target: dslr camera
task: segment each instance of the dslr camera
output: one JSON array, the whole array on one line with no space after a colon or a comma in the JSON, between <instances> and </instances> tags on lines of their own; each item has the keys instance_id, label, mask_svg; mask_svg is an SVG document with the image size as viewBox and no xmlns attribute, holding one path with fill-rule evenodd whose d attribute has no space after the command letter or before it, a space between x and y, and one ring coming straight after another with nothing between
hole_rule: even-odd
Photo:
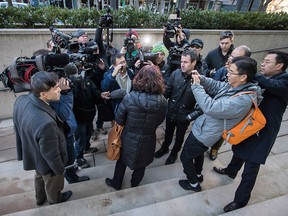
<instances>
[{"instance_id":1,"label":"dslr camera","mask_svg":"<svg viewBox=\"0 0 288 216\"><path fill-rule=\"evenodd\" d=\"M186 116L186 120L190 122L194 120L198 117L203 114L203 112L201 108L200 108L198 104L196 104L194 110Z\"/></svg>"},{"instance_id":2,"label":"dslr camera","mask_svg":"<svg viewBox=\"0 0 288 216\"><path fill-rule=\"evenodd\" d=\"M109 5L105 5L105 7L104 7L106 10L106 14L102 15L100 18L99 26L102 28L113 28L113 18L111 14L110 15L111 11L110 7Z\"/></svg>"}]
</instances>

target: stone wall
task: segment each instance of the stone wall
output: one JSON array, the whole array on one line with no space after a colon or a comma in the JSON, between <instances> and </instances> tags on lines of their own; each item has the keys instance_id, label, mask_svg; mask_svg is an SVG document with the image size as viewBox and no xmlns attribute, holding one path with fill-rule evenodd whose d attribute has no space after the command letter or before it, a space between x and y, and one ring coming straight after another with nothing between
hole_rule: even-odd
<instances>
[{"instance_id":1,"label":"stone wall","mask_svg":"<svg viewBox=\"0 0 288 216\"><path fill-rule=\"evenodd\" d=\"M0 29L0 69L1 73L7 66L9 66L14 57L25 56L31 57L32 53L37 49L46 48L46 41L51 38L51 35L49 29ZM281 48L281 50L288 52L288 31L248 31L234 30L235 36L234 42L235 46L244 44L250 47L253 53L251 57L255 58L259 63L264 56L266 51L267 50ZM189 42L194 38L201 38L204 42L204 48L202 52L204 58L210 50L218 46L219 42L219 35L222 30L193 30L192 28ZM0 83L0 119L11 118L13 105L15 98L15 94L3 89L2 83ZM151 45L162 41L163 29L135 29L138 33L142 45ZM120 50L123 44L123 38L128 29L113 29L113 45ZM89 38L93 39L95 34L95 29L85 29L88 33ZM72 33L78 29L58 29L66 33Z\"/></svg>"}]
</instances>

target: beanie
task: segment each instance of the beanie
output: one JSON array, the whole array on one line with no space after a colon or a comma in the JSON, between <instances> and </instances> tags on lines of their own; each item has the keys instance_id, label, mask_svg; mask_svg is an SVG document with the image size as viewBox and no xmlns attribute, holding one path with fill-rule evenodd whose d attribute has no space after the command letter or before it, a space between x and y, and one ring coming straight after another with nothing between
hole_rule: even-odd
<instances>
[{"instance_id":1,"label":"beanie","mask_svg":"<svg viewBox=\"0 0 288 216\"><path fill-rule=\"evenodd\" d=\"M138 34L135 30L131 30L131 34L136 36L137 39L139 39L139 35ZM129 31L125 34L126 38L130 37L130 32Z\"/></svg>"},{"instance_id":2,"label":"beanie","mask_svg":"<svg viewBox=\"0 0 288 216\"><path fill-rule=\"evenodd\" d=\"M151 52L151 53L155 53L160 52L164 53L166 57L168 55L168 51L166 47L165 47L163 43L160 42L160 43L155 44L152 49Z\"/></svg>"}]
</instances>

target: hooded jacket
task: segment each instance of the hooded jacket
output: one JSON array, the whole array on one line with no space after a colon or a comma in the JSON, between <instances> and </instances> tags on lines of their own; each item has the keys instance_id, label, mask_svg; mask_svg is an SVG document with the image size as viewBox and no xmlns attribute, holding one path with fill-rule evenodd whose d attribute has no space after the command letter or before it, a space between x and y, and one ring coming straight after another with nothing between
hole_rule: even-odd
<instances>
[{"instance_id":1,"label":"hooded jacket","mask_svg":"<svg viewBox=\"0 0 288 216\"><path fill-rule=\"evenodd\" d=\"M224 119L226 119L226 129L229 130L237 124L243 119L250 109L252 105L252 99L256 101L258 105L262 98L261 93L261 88L253 83L247 83L243 85L233 88L227 83L213 80L213 79L201 76L201 85L193 84L191 87L195 98L199 106L203 110L204 114L198 117L194 122L192 128L192 134L196 137L198 141L202 142L205 146L210 147L216 143L221 137L222 133L224 129ZM231 97L234 95L244 91L252 91L256 93L257 97L255 97L255 94L244 94L239 96ZM214 96L213 98L210 96Z\"/></svg>"},{"instance_id":2,"label":"hooded jacket","mask_svg":"<svg viewBox=\"0 0 288 216\"><path fill-rule=\"evenodd\" d=\"M126 95L119 106L116 117L116 122L121 125L124 125L124 129L122 133L121 139L122 145L121 157L124 162L129 168L133 170L138 168L142 168L147 166L153 162L155 149L156 145L156 130L159 125L164 121L166 113L167 105L166 99L162 95L158 95L145 93L141 93L136 91L132 91L132 92Z\"/></svg>"}]
</instances>

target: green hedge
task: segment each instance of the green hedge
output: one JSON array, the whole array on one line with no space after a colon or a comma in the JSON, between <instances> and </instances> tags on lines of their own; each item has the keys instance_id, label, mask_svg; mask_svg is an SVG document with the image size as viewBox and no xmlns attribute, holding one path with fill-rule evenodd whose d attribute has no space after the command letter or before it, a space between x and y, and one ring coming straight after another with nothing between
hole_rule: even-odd
<instances>
[{"instance_id":1,"label":"green hedge","mask_svg":"<svg viewBox=\"0 0 288 216\"><path fill-rule=\"evenodd\" d=\"M31 7L20 9L12 7L13 8L0 8L0 28L47 28L51 25L60 21L62 25L57 26L63 28L96 28L100 16L106 12L93 9L82 8L77 10L64 9L52 7L37 8ZM182 26L191 29L231 29L248 30L252 29L257 30L288 30L288 13L269 13L271 14L256 12L237 12L225 11L219 12L208 10L187 10L181 12ZM112 12L114 23L114 28L161 28L167 22L168 18L167 14L162 15L153 13L148 11L138 11L134 9L125 8Z\"/></svg>"}]
</instances>

